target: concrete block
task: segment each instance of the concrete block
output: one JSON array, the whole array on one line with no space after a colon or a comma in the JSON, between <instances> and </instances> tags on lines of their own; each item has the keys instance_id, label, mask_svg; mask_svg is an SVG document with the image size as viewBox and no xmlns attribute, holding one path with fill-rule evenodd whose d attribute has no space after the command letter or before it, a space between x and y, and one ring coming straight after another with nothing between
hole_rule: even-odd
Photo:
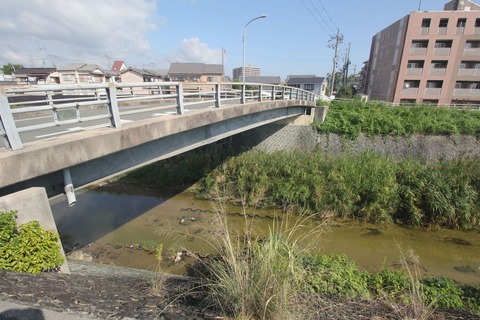
<instances>
[{"instance_id":1,"label":"concrete block","mask_svg":"<svg viewBox=\"0 0 480 320\"><path fill-rule=\"evenodd\" d=\"M0 198L0 211L4 211L17 210L17 224L21 225L34 220L38 221L44 229L59 234L54 220L45 189L38 187L34 187L1 197ZM66 261L60 268L60 272L64 273L68 273L70 272ZM60 248L62 256L65 257L64 250L60 241Z\"/></svg>"}]
</instances>

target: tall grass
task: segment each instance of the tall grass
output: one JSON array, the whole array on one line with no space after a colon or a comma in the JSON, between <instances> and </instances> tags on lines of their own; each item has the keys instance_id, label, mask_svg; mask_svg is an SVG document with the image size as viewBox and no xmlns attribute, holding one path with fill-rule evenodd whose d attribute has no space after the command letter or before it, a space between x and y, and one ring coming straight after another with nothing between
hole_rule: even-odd
<instances>
[{"instance_id":1,"label":"tall grass","mask_svg":"<svg viewBox=\"0 0 480 320\"><path fill-rule=\"evenodd\" d=\"M473 229L480 226L480 161L473 159L434 163L424 163L412 160L398 162L378 154L367 152L357 155L344 155L332 158L323 154L319 151L310 153L298 152L287 152L267 153L258 151L249 152L228 160L214 170L196 185L197 197L208 199L214 198L217 190L221 190L221 196L228 201L251 206L277 208L292 207L321 216L331 216L352 218L373 222L397 222L405 224L428 227L436 225L449 228Z\"/></svg>"},{"instance_id":2,"label":"tall grass","mask_svg":"<svg viewBox=\"0 0 480 320\"><path fill-rule=\"evenodd\" d=\"M199 239L207 242L216 251L215 255L207 259L199 259L196 268L197 274L204 278L207 295L206 301L207 305L234 319L298 319L298 312L302 312L303 319L307 319L314 313L303 293L302 279L305 272L301 259L316 245L311 242L306 242L307 238L316 239L323 229L322 225L312 228L310 218L303 216L292 216L287 214L275 220L266 235L258 234L255 230L254 220L245 215L245 233L240 235L233 235L227 223L225 214L221 210L216 213L215 221L212 225L211 237Z\"/></svg>"},{"instance_id":3,"label":"tall grass","mask_svg":"<svg viewBox=\"0 0 480 320\"><path fill-rule=\"evenodd\" d=\"M476 111L449 109L441 107L416 106L412 107L403 106L395 107L390 107L379 102L343 101L332 103L329 108L328 115L325 122L316 126L318 132L323 133L334 133L351 138L356 138L361 132L370 137L376 135L391 135L408 136L414 134L430 134L447 135L460 134L473 135L480 139L480 113Z\"/></svg>"}]
</instances>

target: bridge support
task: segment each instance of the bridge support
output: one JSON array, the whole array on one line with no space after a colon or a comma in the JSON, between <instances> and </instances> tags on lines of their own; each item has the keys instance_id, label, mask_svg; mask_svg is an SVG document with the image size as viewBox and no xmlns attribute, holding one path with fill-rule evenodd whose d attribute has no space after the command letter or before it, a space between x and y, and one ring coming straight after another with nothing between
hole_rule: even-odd
<instances>
[{"instance_id":1,"label":"bridge support","mask_svg":"<svg viewBox=\"0 0 480 320\"><path fill-rule=\"evenodd\" d=\"M5 144L6 148L12 150L18 150L23 148L23 146L17 130L15 124L6 93L4 88L0 88L0 130L4 132L5 136L4 135Z\"/></svg>"},{"instance_id":2,"label":"bridge support","mask_svg":"<svg viewBox=\"0 0 480 320\"><path fill-rule=\"evenodd\" d=\"M64 188L65 193L67 198L68 205L71 207L75 205L76 203L76 197L75 195L73 183L71 177L70 171L68 168L63 170Z\"/></svg>"}]
</instances>

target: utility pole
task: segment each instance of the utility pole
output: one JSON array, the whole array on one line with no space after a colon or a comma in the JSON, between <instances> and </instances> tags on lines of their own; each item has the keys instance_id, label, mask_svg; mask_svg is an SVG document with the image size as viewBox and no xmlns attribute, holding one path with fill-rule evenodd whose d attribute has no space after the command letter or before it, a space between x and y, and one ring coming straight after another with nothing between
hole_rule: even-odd
<instances>
[{"instance_id":1,"label":"utility pole","mask_svg":"<svg viewBox=\"0 0 480 320\"><path fill-rule=\"evenodd\" d=\"M40 48L39 46L39 49L42 53L42 62L44 68L46 65L46 58L45 54L46 48L45 46L41 46Z\"/></svg>"},{"instance_id":2,"label":"utility pole","mask_svg":"<svg viewBox=\"0 0 480 320\"><path fill-rule=\"evenodd\" d=\"M350 63L349 57L350 57L351 42L349 42L348 49L346 55L346 59L344 69L344 85L346 85L348 80L348 71Z\"/></svg>"},{"instance_id":3,"label":"utility pole","mask_svg":"<svg viewBox=\"0 0 480 320\"><path fill-rule=\"evenodd\" d=\"M331 83L330 96L332 96L334 91L335 80L335 76L336 64L338 56L338 45L343 42L343 35L340 35L339 30L337 27L337 32L336 36L332 37L330 41L334 40L334 44L330 45L329 47L334 49L333 67L331 77Z\"/></svg>"},{"instance_id":4,"label":"utility pole","mask_svg":"<svg viewBox=\"0 0 480 320\"><path fill-rule=\"evenodd\" d=\"M419 0L418 12L419 11L421 11L422 0Z\"/></svg>"}]
</instances>

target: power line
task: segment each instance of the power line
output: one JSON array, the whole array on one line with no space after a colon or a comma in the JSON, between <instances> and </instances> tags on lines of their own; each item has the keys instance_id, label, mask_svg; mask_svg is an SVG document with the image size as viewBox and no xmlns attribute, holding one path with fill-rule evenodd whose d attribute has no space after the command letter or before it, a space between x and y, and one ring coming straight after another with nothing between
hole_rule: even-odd
<instances>
[{"instance_id":1,"label":"power line","mask_svg":"<svg viewBox=\"0 0 480 320\"><path fill-rule=\"evenodd\" d=\"M335 34L336 30L336 25L335 28L333 28L329 25L321 13L320 13L315 5L312 0L309 0L314 9L321 18L324 24L330 29L333 34Z\"/></svg>"},{"instance_id":2,"label":"power line","mask_svg":"<svg viewBox=\"0 0 480 320\"><path fill-rule=\"evenodd\" d=\"M329 19L336 29L338 29L337 25L335 24L330 15L323 4L321 0L318 0L318 1L321 5L324 12L325 12Z\"/></svg>"},{"instance_id":3,"label":"power line","mask_svg":"<svg viewBox=\"0 0 480 320\"><path fill-rule=\"evenodd\" d=\"M317 18L307 5L304 0L301 0L303 4L307 10L312 16L324 31L327 35L332 36L332 34L327 31L325 27Z\"/></svg>"}]
</instances>

